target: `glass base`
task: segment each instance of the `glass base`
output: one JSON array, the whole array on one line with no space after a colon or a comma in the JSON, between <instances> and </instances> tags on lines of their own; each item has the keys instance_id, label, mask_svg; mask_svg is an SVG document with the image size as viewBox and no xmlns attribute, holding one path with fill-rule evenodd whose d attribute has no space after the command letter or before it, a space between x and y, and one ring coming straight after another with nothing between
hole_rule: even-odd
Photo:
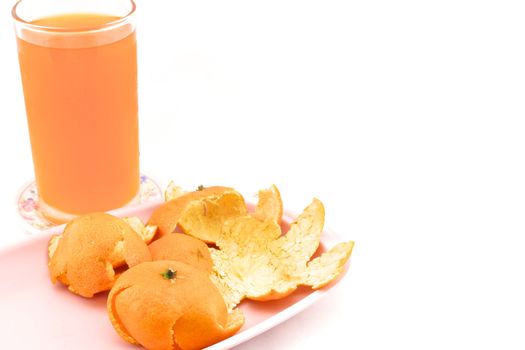
<instances>
[{"instance_id":1,"label":"glass base","mask_svg":"<svg viewBox=\"0 0 525 350\"><path fill-rule=\"evenodd\" d=\"M24 223L25 228L31 233L44 232L59 225L47 219L42 212L42 209L39 200L36 183L32 182L24 187L18 197L17 204L18 212ZM163 200L163 195L161 187L156 182L146 175L141 175L140 180L140 189L137 198L127 205L129 207L141 205L150 202L158 202Z\"/></svg>"}]
</instances>

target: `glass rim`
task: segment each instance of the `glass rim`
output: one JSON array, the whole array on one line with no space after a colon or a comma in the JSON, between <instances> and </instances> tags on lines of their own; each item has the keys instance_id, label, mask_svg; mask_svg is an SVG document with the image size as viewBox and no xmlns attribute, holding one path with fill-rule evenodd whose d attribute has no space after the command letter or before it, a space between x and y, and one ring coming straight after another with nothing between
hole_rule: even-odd
<instances>
[{"instance_id":1,"label":"glass rim","mask_svg":"<svg viewBox=\"0 0 525 350\"><path fill-rule=\"evenodd\" d=\"M136 4L134 0L129 0L131 4L131 8L129 12L124 16L115 20L99 25L91 26L87 27L60 27L34 24L23 19L17 14L17 9L19 5L23 0L17 0L11 11L11 14L15 22L22 25L32 29L41 31L58 32L64 32L73 33L71 32L83 33L95 31L100 30L109 29L125 23L129 21L130 17L135 13L136 9Z\"/></svg>"}]
</instances>

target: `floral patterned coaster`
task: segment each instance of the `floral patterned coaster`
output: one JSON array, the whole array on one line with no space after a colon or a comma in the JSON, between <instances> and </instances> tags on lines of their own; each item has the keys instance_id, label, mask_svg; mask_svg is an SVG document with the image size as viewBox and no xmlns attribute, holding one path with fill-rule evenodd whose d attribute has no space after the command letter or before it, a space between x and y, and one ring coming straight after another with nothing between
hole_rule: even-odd
<instances>
[{"instance_id":1,"label":"floral patterned coaster","mask_svg":"<svg viewBox=\"0 0 525 350\"><path fill-rule=\"evenodd\" d=\"M39 201L38 194L35 182L32 182L23 189L18 199L18 212L25 223L31 227L32 231L44 231L58 225L49 221L45 218L39 210ZM137 205L152 201L156 201L162 198L163 194L159 185L146 175L141 175L140 180L140 197L139 202L134 205Z\"/></svg>"}]
</instances>

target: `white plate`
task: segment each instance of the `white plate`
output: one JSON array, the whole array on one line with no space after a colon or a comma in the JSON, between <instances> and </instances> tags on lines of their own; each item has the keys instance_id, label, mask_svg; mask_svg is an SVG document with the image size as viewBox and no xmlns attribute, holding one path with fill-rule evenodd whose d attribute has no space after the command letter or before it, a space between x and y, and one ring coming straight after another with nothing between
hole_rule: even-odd
<instances>
[{"instance_id":1,"label":"white plate","mask_svg":"<svg viewBox=\"0 0 525 350\"><path fill-rule=\"evenodd\" d=\"M115 332L106 314L106 301L107 293L103 293L92 299L87 299L71 294L61 284L53 285L49 279L47 265L47 244L51 234L62 231L63 227L58 226L14 246L0 249L0 274L1 278L0 291L0 328L2 336L2 348L54 350L59 349L115 349L130 350L138 347L125 343ZM245 315L246 323L236 335L207 348L209 350L225 350L240 344L280 324L320 300L338 281L334 281L331 285L316 291L303 287L284 299L268 302L243 301L240 306ZM338 235L330 231L324 231L318 253L328 249L343 241ZM133 208L131 213L120 212L122 216L137 215L146 221L156 206L146 205ZM291 215L285 215L282 220L289 223L292 219ZM346 268L339 279L346 273Z\"/></svg>"}]
</instances>

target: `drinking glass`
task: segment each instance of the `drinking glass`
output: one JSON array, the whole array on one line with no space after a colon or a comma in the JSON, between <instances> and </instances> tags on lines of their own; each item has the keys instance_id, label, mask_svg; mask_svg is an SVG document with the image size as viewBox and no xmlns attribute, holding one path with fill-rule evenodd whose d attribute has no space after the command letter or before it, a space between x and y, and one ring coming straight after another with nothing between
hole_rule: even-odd
<instances>
[{"instance_id":1,"label":"drinking glass","mask_svg":"<svg viewBox=\"0 0 525 350\"><path fill-rule=\"evenodd\" d=\"M138 199L140 181L139 164L136 40L134 14L136 6L132 0L19 0L12 10L17 38L19 60L36 183L39 197L39 210L49 219L57 223L67 221L78 215L98 211L106 211L124 206Z\"/></svg>"}]
</instances>

